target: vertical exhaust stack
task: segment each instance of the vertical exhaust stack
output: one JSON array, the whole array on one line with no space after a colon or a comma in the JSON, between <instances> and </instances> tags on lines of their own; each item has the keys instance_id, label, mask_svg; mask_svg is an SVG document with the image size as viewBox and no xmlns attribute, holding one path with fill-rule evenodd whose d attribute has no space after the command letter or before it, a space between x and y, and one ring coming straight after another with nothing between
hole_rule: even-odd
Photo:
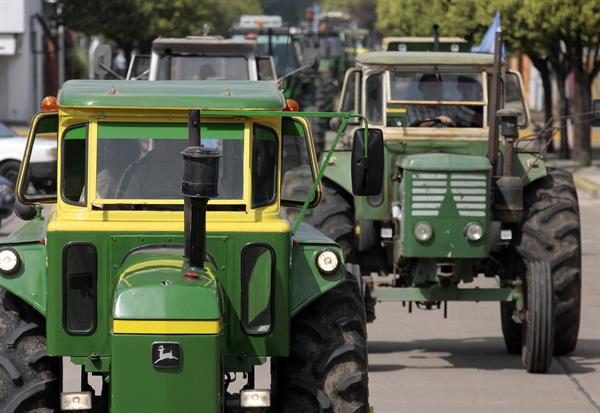
<instances>
[{"instance_id":1,"label":"vertical exhaust stack","mask_svg":"<svg viewBox=\"0 0 600 413\"><path fill-rule=\"evenodd\" d=\"M182 152L183 162L183 169L182 190L184 197L184 216L185 250L186 261L190 267L203 268L206 254L206 213L208 199L218 196L218 180L220 151L218 149L206 148L201 145L200 126L200 118L199 111L190 111L188 124L189 130L190 146Z\"/></svg>"},{"instance_id":2,"label":"vertical exhaust stack","mask_svg":"<svg viewBox=\"0 0 600 413\"><path fill-rule=\"evenodd\" d=\"M433 27L433 40L434 42L433 47L433 51L437 52L441 50L439 50L440 42L440 37L439 26L438 24L434 24Z\"/></svg>"}]
</instances>

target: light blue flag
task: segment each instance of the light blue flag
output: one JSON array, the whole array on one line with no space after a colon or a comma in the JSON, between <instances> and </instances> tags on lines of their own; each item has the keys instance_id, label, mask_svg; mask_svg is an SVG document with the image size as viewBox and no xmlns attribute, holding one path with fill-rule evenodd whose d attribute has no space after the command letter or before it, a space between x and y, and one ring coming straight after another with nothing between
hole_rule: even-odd
<instances>
[{"instance_id":1,"label":"light blue flag","mask_svg":"<svg viewBox=\"0 0 600 413\"><path fill-rule=\"evenodd\" d=\"M471 49L472 52L479 53L494 53L495 38L495 34L498 28L501 28L501 21L500 12L497 11L494 17L492 24L488 28L479 46L473 46ZM502 59L505 60L506 56L506 50L503 42L502 44Z\"/></svg>"}]
</instances>

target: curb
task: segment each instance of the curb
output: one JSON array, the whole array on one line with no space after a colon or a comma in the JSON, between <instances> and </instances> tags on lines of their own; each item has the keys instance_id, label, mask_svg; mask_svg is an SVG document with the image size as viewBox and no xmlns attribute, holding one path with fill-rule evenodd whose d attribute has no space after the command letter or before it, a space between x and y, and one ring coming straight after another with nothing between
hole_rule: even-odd
<instances>
[{"instance_id":1,"label":"curb","mask_svg":"<svg viewBox=\"0 0 600 413\"><path fill-rule=\"evenodd\" d=\"M575 173L573 176L574 182L577 188L589 194L595 198L600 198L600 185L594 182Z\"/></svg>"}]
</instances>

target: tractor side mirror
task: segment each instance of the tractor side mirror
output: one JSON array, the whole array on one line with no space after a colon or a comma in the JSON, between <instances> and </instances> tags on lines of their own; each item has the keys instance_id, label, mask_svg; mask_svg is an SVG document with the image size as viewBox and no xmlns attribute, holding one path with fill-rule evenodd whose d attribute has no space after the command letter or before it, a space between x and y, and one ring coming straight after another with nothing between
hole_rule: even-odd
<instances>
[{"instance_id":1,"label":"tractor side mirror","mask_svg":"<svg viewBox=\"0 0 600 413\"><path fill-rule=\"evenodd\" d=\"M592 120L592 126L600 126L600 99L594 99L592 103L592 113L593 111Z\"/></svg>"},{"instance_id":2,"label":"tractor side mirror","mask_svg":"<svg viewBox=\"0 0 600 413\"><path fill-rule=\"evenodd\" d=\"M351 165L352 188L354 195L361 196L373 196L381 193L383 180L384 154L384 149L383 132L379 129L368 129L368 135L365 135L365 128L360 128L355 131L353 141Z\"/></svg>"},{"instance_id":3,"label":"tractor side mirror","mask_svg":"<svg viewBox=\"0 0 600 413\"><path fill-rule=\"evenodd\" d=\"M519 131L518 130L518 119L521 114L517 111L510 109L501 109L497 111L497 116L499 120L500 130L501 135L506 139L514 139L518 138Z\"/></svg>"},{"instance_id":4,"label":"tractor side mirror","mask_svg":"<svg viewBox=\"0 0 600 413\"><path fill-rule=\"evenodd\" d=\"M14 211L18 218L22 220L27 221L34 219L37 215L37 210L35 206L31 205L24 204L17 200L16 201L14 207Z\"/></svg>"}]
</instances>

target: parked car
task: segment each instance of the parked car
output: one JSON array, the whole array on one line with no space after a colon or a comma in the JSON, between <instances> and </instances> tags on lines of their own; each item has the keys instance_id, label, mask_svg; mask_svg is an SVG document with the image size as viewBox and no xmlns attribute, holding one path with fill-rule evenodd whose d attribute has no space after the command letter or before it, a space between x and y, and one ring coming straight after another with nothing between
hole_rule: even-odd
<instances>
[{"instance_id":1,"label":"parked car","mask_svg":"<svg viewBox=\"0 0 600 413\"><path fill-rule=\"evenodd\" d=\"M55 139L50 138L48 139L39 139L33 148L31 158L31 162L36 166L30 170L31 181L36 190L51 191L55 187L56 175L57 144ZM9 180L15 186L27 139L22 136L18 136L16 132L6 125L0 122L0 175Z\"/></svg>"},{"instance_id":2,"label":"parked car","mask_svg":"<svg viewBox=\"0 0 600 413\"><path fill-rule=\"evenodd\" d=\"M1 176L0 177L0 227L3 219L7 217L12 213L14 207L15 199L14 185L7 179Z\"/></svg>"}]
</instances>

